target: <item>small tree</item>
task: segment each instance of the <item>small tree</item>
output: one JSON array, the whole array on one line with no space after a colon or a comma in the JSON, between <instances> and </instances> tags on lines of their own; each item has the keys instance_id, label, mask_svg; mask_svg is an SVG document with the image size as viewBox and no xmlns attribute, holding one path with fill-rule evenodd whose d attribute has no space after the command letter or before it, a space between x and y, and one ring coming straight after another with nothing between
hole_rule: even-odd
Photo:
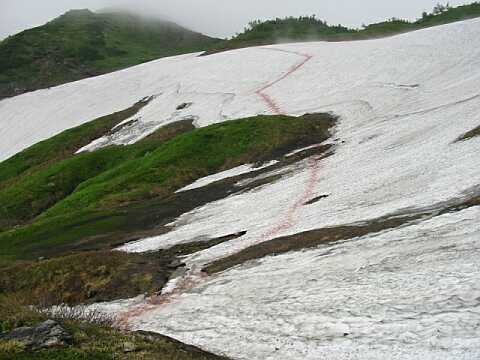
<instances>
[{"instance_id":1,"label":"small tree","mask_svg":"<svg viewBox=\"0 0 480 360\"><path fill-rule=\"evenodd\" d=\"M442 4L438 3L433 9L433 14L435 15L439 15L446 11L447 9L447 7Z\"/></svg>"}]
</instances>

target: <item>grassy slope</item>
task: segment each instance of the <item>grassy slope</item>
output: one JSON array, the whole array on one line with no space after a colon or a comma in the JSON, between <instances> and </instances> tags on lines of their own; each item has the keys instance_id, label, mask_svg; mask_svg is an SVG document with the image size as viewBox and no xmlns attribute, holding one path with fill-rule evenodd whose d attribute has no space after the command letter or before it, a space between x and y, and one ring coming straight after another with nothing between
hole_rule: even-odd
<instances>
[{"instance_id":1,"label":"grassy slope","mask_svg":"<svg viewBox=\"0 0 480 360\"><path fill-rule=\"evenodd\" d=\"M128 13L93 13L87 10L73 10L42 26L24 31L8 38L0 43L0 98L11 96L35 89L44 88L105 73L162 57L204 50L218 40L188 30L172 23L146 19Z\"/></svg>"},{"instance_id":2,"label":"grassy slope","mask_svg":"<svg viewBox=\"0 0 480 360\"><path fill-rule=\"evenodd\" d=\"M65 316L58 316L54 317L72 336L72 344L66 347L39 351L26 351L20 342L0 340L0 360L140 360L221 360L226 358L211 354L192 346L186 345L168 337L162 335L139 332L127 332L118 330L111 327L108 320L96 317L93 321L87 321L71 318L70 313ZM31 326L52 317L28 307L18 296L0 296L0 333L9 331L20 326ZM125 351L126 342L133 351L129 352Z\"/></svg>"},{"instance_id":3,"label":"grassy slope","mask_svg":"<svg viewBox=\"0 0 480 360\"><path fill-rule=\"evenodd\" d=\"M146 253L130 253L106 250L79 252L58 256L53 258L33 261L19 261L1 268L0 275L0 297L4 295L13 296L25 300L28 305L34 305L43 307L59 304L75 305L108 301L135 297L140 294L146 294L153 295L161 290L177 267L182 265L182 256L194 253L233 239L242 235L239 233L210 240L180 244L167 249Z\"/></svg>"},{"instance_id":4,"label":"grassy slope","mask_svg":"<svg viewBox=\"0 0 480 360\"><path fill-rule=\"evenodd\" d=\"M98 171L121 158L123 154L108 150L91 157L82 155L72 158L77 150L107 133L116 125L122 121L134 115L144 106L148 103L149 99L145 99L138 102L128 109L105 116L71 129L65 131L49 139L38 143L0 163L0 231L5 228L22 223L41 213L44 209L72 191L79 182L88 175L88 168ZM67 164L74 164L74 166L67 166ZM39 186L43 187L43 191Z\"/></svg>"},{"instance_id":5,"label":"grassy slope","mask_svg":"<svg viewBox=\"0 0 480 360\"><path fill-rule=\"evenodd\" d=\"M14 293L21 298L29 299L29 304L34 305L46 306L65 303L72 305L106 301L122 298L129 298L145 293L151 294L160 290L168 279L168 274L166 270L170 257L163 258L153 254L130 254L122 252L100 251L96 252L83 252L41 261L31 262L21 262L2 269L0 273L0 293Z\"/></svg>"},{"instance_id":6,"label":"grassy slope","mask_svg":"<svg viewBox=\"0 0 480 360\"><path fill-rule=\"evenodd\" d=\"M0 223L6 226L19 225L32 219L76 191L78 186L92 178L136 158L139 161L150 152L155 150L163 140L153 140L148 139L142 141L135 146L128 147L118 146L107 147L91 153L85 152L63 160L39 167L30 171L26 175L15 178L15 182L11 181L6 187L0 190L0 201L2 205L0 209ZM72 198L70 203L77 202L74 207L86 205L83 195ZM157 133L167 133L172 127L166 127Z\"/></svg>"},{"instance_id":7,"label":"grassy slope","mask_svg":"<svg viewBox=\"0 0 480 360\"><path fill-rule=\"evenodd\" d=\"M273 158L280 149L290 147L306 139L316 142L324 138L333 120L327 116L314 119L308 117L296 118L285 116L257 116L257 117L218 124L184 133L166 141L171 136L163 137L159 134L168 131L168 127L160 129L157 133L135 144L127 146L112 146L90 153L85 153L27 170L0 190L0 201L4 210L0 213L5 229L0 235L1 259L33 258L73 241L80 243L82 239L99 236L106 233L120 233L142 228L143 224L139 212L148 212L148 202L168 199L175 190L201 177L245 163L267 160ZM25 226L12 229L13 225L26 224ZM13 162L12 166L19 167L18 162ZM173 137L177 131L170 131Z\"/></svg>"},{"instance_id":8,"label":"grassy slope","mask_svg":"<svg viewBox=\"0 0 480 360\"><path fill-rule=\"evenodd\" d=\"M148 103L149 99L145 99L138 102L128 109L105 116L71 129L65 131L58 135L44 141L38 143L0 163L0 189L5 187L7 181L13 179L28 170L35 169L43 165L71 157L78 150L89 143L107 133L116 125L134 115L144 106Z\"/></svg>"},{"instance_id":9,"label":"grassy slope","mask_svg":"<svg viewBox=\"0 0 480 360\"><path fill-rule=\"evenodd\" d=\"M209 353L198 348L181 343L171 338L155 334L130 333L117 330L107 326L100 326L77 321L66 321L62 324L73 336L73 345L62 349L55 349L31 352L23 352L18 344L10 345L10 351L2 352L2 344L0 340L0 360L223 360L227 360L227 358ZM126 343L132 344L135 350L130 352L123 351ZM7 343L3 346L8 347Z\"/></svg>"},{"instance_id":10,"label":"grassy slope","mask_svg":"<svg viewBox=\"0 0 480 360\"><path fill-rule=\"evenodd\" d=\"M480 3L476 2L471 4L448 9L441 14L424 14L419 20L412 22L393 18L387 21L368 25L360 29L350 29L340 25L329 25L325 22L312 17L288 18L252 22L248 28L231 39L214 45L207 54L231 49L275 43L285 41L337 41L358 40L383 37L424 28L448 23L480 16Z\"/></svg>"},{"instance_id":11,"label":"grassy slope","mask_svg":"<svg viewBox=\"0 0 480 360\"><path fill-rule=\"evenodd\" d=\"M284 116L258 116L251 118L217 124L178 136L171 141L162 145L147 155L128 161L81 184L72 196L59 203L45 213L46 217L59 215L72 210L80 205L84 208L109 208L113 205L129 202L133 199L143 199L167 195L176 189L201 177L248 162L267 160L275 149L296 141L302 136L306 136L310 130L314 133L317 124L311 121ZM144 143L140 142L128 148L133 151Z\"/></svg>"}]
</instances>

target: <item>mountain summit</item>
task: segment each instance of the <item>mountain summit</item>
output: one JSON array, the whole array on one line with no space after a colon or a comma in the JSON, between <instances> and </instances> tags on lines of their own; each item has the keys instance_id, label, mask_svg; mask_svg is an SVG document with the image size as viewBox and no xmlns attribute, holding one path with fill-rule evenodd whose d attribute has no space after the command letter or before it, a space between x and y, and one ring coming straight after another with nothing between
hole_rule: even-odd
<instances>
[{"instance_id":1,"label":"mountain summit","mask_svg":"<svg viewBox=\"0 0 480 360\"><path fill-rule=\"evenodd\" d=\"M97 13L84 9L70 11L42 26L27 30L6 39L0 43L0 99L29 91L57 85L109 72L162 57L204 50L218 40L192 31L171 22L142 17L132 13L115 10Z\"/></svg>"}]
</instances>

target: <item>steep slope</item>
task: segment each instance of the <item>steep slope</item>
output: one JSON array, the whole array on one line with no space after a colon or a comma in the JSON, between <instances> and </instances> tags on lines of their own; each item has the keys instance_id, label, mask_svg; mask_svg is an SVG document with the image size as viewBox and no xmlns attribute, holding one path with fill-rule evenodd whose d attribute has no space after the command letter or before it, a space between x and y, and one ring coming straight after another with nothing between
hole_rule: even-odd
<instances>
[{"instance_id":1,"label":"steep slope","mask_svg":"<svg viewBox=\"0 0 480 360\"><path fill-rule=\"evenodd\" d=\"M0 42L0 98L16 95L29 91L52 86L101 74L166 56L205 50L218 40L187 30L173 23L140 17L136 15L124 12L93 13L88 10L72 10L42 26L21 32Z\"/></svg>"},{"instance_id":2,"label":"steep slope","mask_svg":"<svg viewBox=\"0 0 480 360\"><path fill-rule=\"evenodd\" d=\"M329 129L334 125L334 117L325 114L305 116L297 118L284 116L262 116L208 126L203 129L192 130L191 122L181 122L163 127L149 137L129 146L111 146L92 152L87 152L58 159L54 157L38 165L29 167L22 173L0 184L0 263L7 258L30 259L84 248L88 246L96 248L100 245L117 244L139 237L138 232L148 233L149 228L154 233L162 233L162 227L158 226L159 216L149 219L148 214L156 211L162 214L162 208L171 208L171 216L175 217L207 201L198 196L196 200L188 200L174 195L174 191L199 178L224 169L229 169L246 163L262 163L276 159L300 146L307 146L329 137ZM41 143L43 149L68 138L70 132ZM0 164L0 172L9 173L10 161ZM13 166L32 155L32 149L28 149ZM16 226L27 224L21 229L8 231ZM167 216L168 212L163 209L163 216ZM121 226L123 234L118 235Z\"/></svg>"},{"instance_id":3,"label":"steep slope","mask_svg":"<svg viewBox=\"0 0 480 360\"><path fill-rule=\"evenodd\" d=\"M96 306L119 315L122 325L156 331L207 349L241 359L397 358L404 359L478 358L480 351L478 340L480 267L478 241L480 212L478 155L480 151L479 123L480 101L480 20L476 19L376 40L335 43L316 42L277 45L237 50L200 58L193 54L163 59L106 75L0 101L0 155L3 160L27 147L71 127L131 106L142 97L156 95L113 136L103 136L86 146L84 150L112 149L108 145L133 144L168 124L189 118L198 128L257 114L331 113L339 117L332 138L313 147L329 146L329 154L314 152L292 162L259 173L247 166L230 168L195 182L179 194L206 189L218 191L228 182L233 188L268 178L273 180L243 191L222 194L218 198L183 214L168 223L168 232L127 243L119 249L131 252L150 251L237 234L227 240L182 258L186 265L171 278L161 295ZM230 149L228 142L218 152Z\"/></svg>"}]
</instances>

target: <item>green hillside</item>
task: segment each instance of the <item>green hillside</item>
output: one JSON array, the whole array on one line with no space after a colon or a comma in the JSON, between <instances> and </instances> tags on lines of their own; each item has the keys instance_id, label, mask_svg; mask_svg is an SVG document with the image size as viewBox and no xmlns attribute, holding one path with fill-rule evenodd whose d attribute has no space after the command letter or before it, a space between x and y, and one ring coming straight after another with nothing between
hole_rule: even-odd
<instances>
[{"instance_id":1,"label":"green hillside","mask_svg":"<svg viewBox=\"0 0 480 360\"><path fill-rule=\"evenodd\" d=\"M133 14L120 12L94 13L88 10L72 10L45 25L27 30L3 40L0 44L0 99L33 90L57 85L105 73L162 57L204 50L210 47L219 40L191 31L169 22L142 18Z\"/></svg>"},{"instance_id":2,"label":"green hillside","mask_svg":"<svg viewBox=\"0 0 480 360\"><path fill-rule=\"evenodd\" d=\"M87 244L87 239L95 240L90 245L95 248L102 245L102 236L108 244L111 238L121 242L136 236L135 232L148 230L150 225L159 223L158 217L166 212L182 212L182 207L189 206L189 201L173 197L174 191L202 177L246 163L256 163L276 158L279 150L284 151L311 144L326 138L333 120L329 115L306 116L298 118L286 116L263 116L226 122L195 130L190 121L184 120L163 127L139 142L126 146L111 146L92 152L74 154L77 149L110 125L115 124L136 111L149 100L146 99L125 110L66 131L27 149L0 164L0 221L0 261L19 258L27 259L58 253ZM154 207L162 214L151 220ZM169 206L163 203L173 200ZM196 195L195 202L201 198Z\"/></svg>"},{"instance_id":3,"label":"green hillside","mask_svg":"<svg viewBox=\"0 0 480 360\"><path fill-rule=\"evenodd\" d=\"M227 50L252 46L272 44L285 41L336 41L357 40L383 37L480 16L480 2L475 2L468 5L453 7L437 5L431 13L423 13L419 19L413 22L395 18L382 22L363 26L361 29L351 29L341 25L331 25L312 16L280 18L264 21L254 21L241 33L228 40L215 39L189 30L170 22L144 18L127 12L116 12L94 13L88 10L72 10L42 26L24 31L0 42L0 99L89 77L107 73L162 57L206 50L205 55Z\"/></svg>"},{"instance_id":4,"label":"green hillside","mask_svg":"<svg viewBox=\"0 0 480 360\"><path fill-rule=\"evenodd\" d=\"M241 33L226 41L214 44L207 54L233 49L261 45L272 44L280 42L311 41L345 41L378 38L421 29L476 17L480 17L480 2L475 2L470 4L456 7L437 5L430 13L424 12L418 20L411 22L396 18L392 18L383 22L366 25L359 29L352 29L339 25L331 25L313 16L278 18L272 20L262 21L257 20L250 23L248 27Z\"/></svg>"}]
</instances>

